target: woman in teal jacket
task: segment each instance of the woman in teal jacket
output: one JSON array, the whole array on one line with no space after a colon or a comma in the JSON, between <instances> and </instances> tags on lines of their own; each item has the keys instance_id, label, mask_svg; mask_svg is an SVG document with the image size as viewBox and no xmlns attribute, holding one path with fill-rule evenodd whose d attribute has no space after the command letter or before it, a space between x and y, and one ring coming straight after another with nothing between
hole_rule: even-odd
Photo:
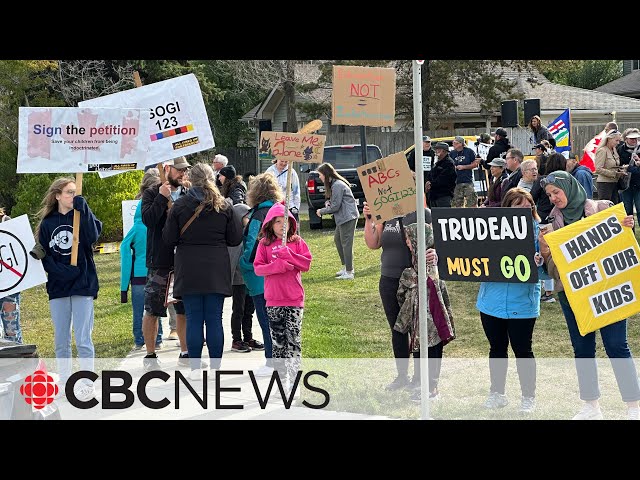
<instances>
[{"instance_id":1,"label":"woman in teal jacket","mask_svg":"<svg viewBox=\"0 0 640 480\"><path fill-rule=\"evenodd\" d=\"M142 221L141 210L141 202L139 202L135 212L133 225L121 243L120 247L121 265L121 303L127 303L127 294L131 284L131 298L133 314L133 324L134 350L140 350L145 346L142 328L142 321L144 310L144 290L147 275L146 258L147 229ZM160 182L158 171L155 167L145 172L138 195L134 198L139 200L146 189ZM158 335L156 341L156 349L161 348L163 335L161 322L159 322Z\"/></svg>"},{"instance_id":2,"label":"woman in teal jacket","mask_svg":"<svg viewBox=\"0 0 640 480\"><path fill-rule=\"evenodd\" d=\"M520 412L529 414L535 407L536 368L532 346L532 338L535 322L540 312L540 282L532 283L511 283L483 282L480 287L476 307L480 312L483 328L491 346L489 350L491 386L489 395L484 406L490 409L502 408L508 404L505 390L508 362L507 350L510 342L516 358L516 362L522 393ZM531 208L534 221L535 257L536 264L540 267L544 261L539 253L538 234L540 218L537 213L534 200L529 192L520 188L511 188L504 196L501 207ZM539 274L543 276L543 270L539 268Z\"/></svg>"}]
</instances>

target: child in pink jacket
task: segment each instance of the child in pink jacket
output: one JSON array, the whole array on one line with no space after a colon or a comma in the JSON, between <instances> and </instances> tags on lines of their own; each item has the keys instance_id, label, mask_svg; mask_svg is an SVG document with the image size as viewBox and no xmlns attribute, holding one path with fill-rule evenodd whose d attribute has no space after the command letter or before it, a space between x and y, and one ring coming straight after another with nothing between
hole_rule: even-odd
<instances>
[{"instance_id":1,"label":"child in pink jacket","mask_svg":"<svg viewBox=\"0 0 640 480\"><path fill-rule=\"evenodd\" d=\"M276 203L269 210L264 220L254 262L255 274L264 277L264 294L273 345L273 355L275 366L282 362L275 359L292 359L283 361L287 369L280 368L281 379L284 373L285 387L288 391L296 389L301 356L301 330L304 302L304 290L301 280L301 273L309 270L312 258L309 248L303 239L295 233L297 229L295 218L287 209L288 215L287 241L285 246L282 245L285 209L283 203Z\"/></svg>"}]
</instances>

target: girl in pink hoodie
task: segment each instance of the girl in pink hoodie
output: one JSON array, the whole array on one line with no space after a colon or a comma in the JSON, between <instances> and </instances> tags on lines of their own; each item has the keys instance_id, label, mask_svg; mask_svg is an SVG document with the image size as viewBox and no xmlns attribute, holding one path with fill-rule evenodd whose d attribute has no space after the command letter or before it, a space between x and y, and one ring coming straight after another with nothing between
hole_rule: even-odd
<instances>
[{"instance_id":1,"label":"girl in pink hoodie","mask_svg":"<svg viewBox=\"0 0 640 480\"><path fill-rule=\"evenodd\" d=\"M303 239L295 233L297 229L296 220L288 210L287 245L282 245L285 209L283 203L276 203L271 207L264 220L254 262L255 274L264 277L264 294L273 345L273 356L276 368L280 361L274 359L292 359L283 362L287 369L278 369L284 377L287 390L296 387L301 355L301 327L304 303L304 290L301 280L301 273L309 270L312 258L309 248Z\"/></svg>"}]
</instances>

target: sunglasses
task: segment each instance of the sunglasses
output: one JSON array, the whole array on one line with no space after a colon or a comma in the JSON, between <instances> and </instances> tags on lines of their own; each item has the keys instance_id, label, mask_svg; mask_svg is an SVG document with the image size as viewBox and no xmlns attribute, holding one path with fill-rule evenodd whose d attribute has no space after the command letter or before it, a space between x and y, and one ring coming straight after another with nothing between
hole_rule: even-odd
<instances>
[{"instance_id":1,"label":"sunglasses","mask_svg":"<svg viewBox=\"0 0 640 480\"><path fill-rule=\"evenodd\" d=\"M554 174L550 174L545 177L540 178L540 184L543 189L548 185L557 183L558 180L562 180L564 181L565 179L558 177L557 178Z\"/></svg>"}]
</instances>

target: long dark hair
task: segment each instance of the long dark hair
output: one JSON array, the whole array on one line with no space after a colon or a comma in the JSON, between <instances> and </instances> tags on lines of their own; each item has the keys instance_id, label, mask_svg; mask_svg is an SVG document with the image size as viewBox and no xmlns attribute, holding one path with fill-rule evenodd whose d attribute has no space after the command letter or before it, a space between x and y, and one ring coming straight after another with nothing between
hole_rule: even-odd
<instances>
[{"instance_id":1,"label":"long dark hair","mask_svg":"<svg viewBox=\"0 0 640 480\"><path fill-rule=\"evenodd\" d=\"M566 171L566 158L562 154L558 153L554 153L548 157L545 168L545 176L555 171Z\"/></svg>"},{"instance_id":2,"label":"long dark hair","mask_svg":"<svg viewBox=\"0 0 640 480\"><path fill-rule=\"evenodd\" d=\"M350 188L350 182L340 175L331 164L327 163L322 163L317 169L317 171L323 174L325 178L325 198L331 198L331 186L336 180L340 180L344 182Z\"/></svg>"},{"instance_id":3,"label":"long dark hair","mask_svg":"<svg viewBox=\"0 0 640 480\"><path fill-rule=\"evenodd\" d=\"M242 187L243 185L243 180L242 176L238 175L231 179L227 179L222 185L220 189L221 195L225 198L229 197L231 191L238 185ZM246 192L246 187L245 190Z\"/></svg>"}]
</instances>

